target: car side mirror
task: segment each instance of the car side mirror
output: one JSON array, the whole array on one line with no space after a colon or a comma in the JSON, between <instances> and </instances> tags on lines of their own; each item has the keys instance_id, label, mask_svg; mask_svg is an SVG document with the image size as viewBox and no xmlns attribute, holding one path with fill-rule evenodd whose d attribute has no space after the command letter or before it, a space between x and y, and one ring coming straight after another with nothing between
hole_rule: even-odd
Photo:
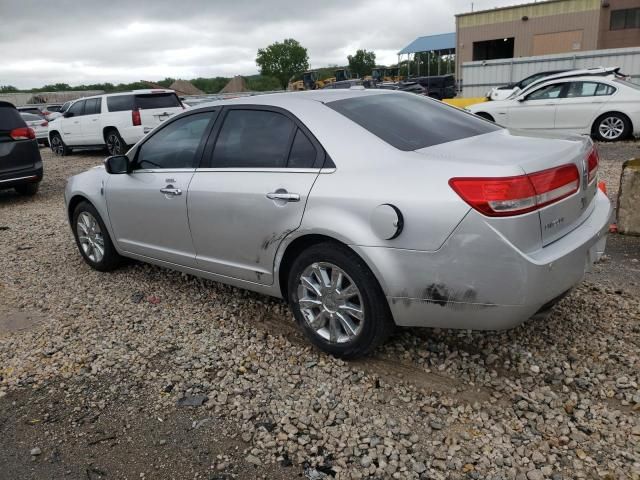
<instances>
[{"instance_id":1,"label":"car side mirror","mask_svg":"<svg viewBox=\"0 0 640 480\"><path fill-rule=\"evenodd\" d=\"M130 173L131 169L131 163L129 159L126 155L115 155L107 158L104 163L107 173L112 174L126 174Z\"/></svg>"},{"instance_id":2,"label":"car side mirror","mask_svg":"<svg viewBox=\"0 0 640 480\"><path fill-rule=\"evenodd\" d=\"M63 116L66 118L73 117L74 115L74 113L72 112L68 112L68 111L63 114Z\"/></svg>"}]
</instances>

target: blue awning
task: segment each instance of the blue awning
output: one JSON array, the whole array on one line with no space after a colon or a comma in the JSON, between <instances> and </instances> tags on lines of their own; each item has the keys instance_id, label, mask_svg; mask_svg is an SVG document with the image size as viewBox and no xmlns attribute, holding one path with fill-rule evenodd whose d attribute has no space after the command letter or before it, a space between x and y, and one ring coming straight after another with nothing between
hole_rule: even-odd
<instances>
[{"instance_id":1,"label":"blue awning","mask_svg":"<svg viewBox=\"0 0 640 480\"><path fill-rule=\"evenodd\" d=\"M456 33L454 32L443 34L419 37L405 47L398 53L399 55L403 54L424 52L431 51L451 50L455 50L456 46Z\"/></svg>"}]
</instances>

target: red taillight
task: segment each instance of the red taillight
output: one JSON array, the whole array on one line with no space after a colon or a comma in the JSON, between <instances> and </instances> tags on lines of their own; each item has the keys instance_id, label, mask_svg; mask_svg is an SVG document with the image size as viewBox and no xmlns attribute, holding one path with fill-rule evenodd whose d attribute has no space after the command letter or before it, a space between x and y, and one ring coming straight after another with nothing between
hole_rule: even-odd
<instances>
[{"instance_id":1,"label":"red taillight","mask_svg":"<svg viewBox=\"0 0 640 480\"><path fill-rule=\"evenodd\" d=\"M579 187L579 173L575 165L566 165L559 167L521 176L497 178L454 178L449 181L449 185L470 205L475 209L488 216L498 217L518 215L536 210L567 197L578 191Z\"/></svg>"},{"instance_id":2,"label":"red taillight","mask_svg":"<svg viewBox=\"0 0 640 480\"><path fill-rule=\"evenodd\" d=\"M10 133L10 137L14 140L24 140L35 139L36 137L34 130L29 127L22 127L14 129Z\"/></svg>"},{"instance_id":3,"label":"red taillight","mask_svg":"<svg viewBox=\"0 0 640 480\"><path fill-rule=\"evenodd\" d=\"M599 155L596 148L594 147L589 154L587 161L588 171L588 183L590 184L596 179L599 163Z\"/></svg>"},{"instance_id":4,"label":"red taillight","mask_svg":"<svg viewBox=\"0 0 640 480\"><path fill-rule=\"evenodd\" d=\"M48 121L44 121L39 125L43 127L49 126L48 125Z\"/></svg>"},{"instance_id":5,"label":"red taillight","mask_svg":"<svg viewBox=\"0 0 640 480\"><path fill-rule=\"evenodd\" d=\"M139 109L136 109L132 110L132 122L133 126L140 126L141 124L141 117Z\"/></svg>"}]
</instances>

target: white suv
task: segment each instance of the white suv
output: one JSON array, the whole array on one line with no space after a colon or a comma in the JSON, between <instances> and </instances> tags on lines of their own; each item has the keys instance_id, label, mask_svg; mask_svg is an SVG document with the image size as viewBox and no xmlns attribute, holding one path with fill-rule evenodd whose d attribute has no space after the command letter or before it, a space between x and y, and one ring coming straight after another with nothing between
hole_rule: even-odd
<instances>
[{"instance_id":1,"label":"white suv","mask_svg":"<svg viewBox=\"0 0 640 480\"><path fill-rule=\"evenodd\" d=\"M101 95L83 98L72 103L62 116L50 122L48 133L51 149L58 155L68 155L73 148L107 148L110 155L118 155L126 153L128 146L134 144L155 127L172 115L181 112L185 108L173 90L165 90L153 89Z\"/></svg>"}]
</instances>

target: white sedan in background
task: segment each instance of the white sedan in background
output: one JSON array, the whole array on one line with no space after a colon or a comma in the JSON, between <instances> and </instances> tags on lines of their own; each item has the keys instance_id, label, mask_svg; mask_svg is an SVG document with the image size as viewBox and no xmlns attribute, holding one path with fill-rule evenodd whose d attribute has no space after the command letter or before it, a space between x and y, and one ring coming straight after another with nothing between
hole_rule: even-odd
<instances>
[{"instance_id":1,"label":"white sedan in background","mask_svg":"<svg viewBox=\"0 0 640 480\"><path fill-rule=\"evenodd\" d=\"M513 99L489 102L473 105L466 108L472 113L510 128L524 129L540 132L551 132L590 135L601 141L618 141L640 133L640 86L622 79L613 74L606 76L579 76L551 79L524 91Z\"/></svg>"}]
</instances>

